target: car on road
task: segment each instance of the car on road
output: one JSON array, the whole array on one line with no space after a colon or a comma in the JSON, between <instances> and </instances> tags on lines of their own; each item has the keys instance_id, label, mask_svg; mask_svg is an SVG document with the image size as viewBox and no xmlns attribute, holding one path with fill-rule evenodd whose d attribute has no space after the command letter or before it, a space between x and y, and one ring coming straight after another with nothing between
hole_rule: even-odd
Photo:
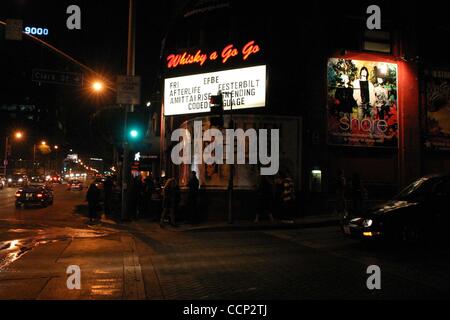
<instances>
[{"instance_id":1,"label":"car on road","mask_svg":"<svg viewBox=\"0 0 450 320\"><path fill-rule=\"evenodd\" d=\"M13 176L8 176L7 181L7 186L10 187L22 187L26 185L27 183L27 177L23 175L11 175Z\"/></svg>"},{"instance_id":2,"label":"car on road","mask_svg":"<svg viewBox=\"0 0 450 320\"><path fill-rule=\"evenodd\" d=\"M353 218L344 219L341 224L343 232L347 235L360 238L371 239L402 240L409 242L435 241L448 240L448 231L450 220L450 174L436 174L421 177L410 184L391 200L369 209L367 213Z\"/></svg>"},{"instance_id":3,"label":"car on road","mask_svg":"<svg viewBox=\"0 0 450 320\"><path fill-rule=\"evenodd\" d=\"M22 206L35 205L39 205L45 207L53 204L53 194L52 190L43 184L31 184L18 190L15 195L16 198L15 203L16 209Z\"/></svg>"},{"instance_id":4,"label":"car on road","mask_svg":"<svg viewBox=\"0 0 450 320\"><path fill-rule=\"evenodd\" d=\"M79 180L71 180L67 185L67 190L76 190L80 191L83 190L83 183Z\"/></svg>"},{"instance_id":5,"label":"car on road","mask_svg":"<svg viewBox=\"0 0 450 320\"><path fill-rule=\"evenodd\" d=\"M55 175L51 177L51 182L56 183L62 184L60 183L62 183L62 179L59 175Z\"/></svg>"}]
</instances>

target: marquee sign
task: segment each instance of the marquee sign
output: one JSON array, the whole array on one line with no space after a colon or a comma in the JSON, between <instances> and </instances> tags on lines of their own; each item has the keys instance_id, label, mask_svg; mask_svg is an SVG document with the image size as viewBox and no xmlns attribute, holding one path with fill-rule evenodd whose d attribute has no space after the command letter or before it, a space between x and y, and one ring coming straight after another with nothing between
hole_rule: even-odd
<instances>
[{"instance_id":1,"label":"marquee sign","mask_svg":"<svg viewBox=\"0 0 450 320\"><path fill-rule=\"evenodd\" d=\"M192 75L165 79L164 98L164 112L165 116L172 115L191 114L205 112L210 112L209 99L211 95L215 95L220 91L227 93L231 93L233 97L231 101L226 94L224 97L224 110L230 110L230 101L233 109L244 109L249 108L264 107L266 103L266 65L215 72Z\"/></svg>"},{"instance_id":2,"label":"marquee sign","mask_svg":"<svg viewBox=\"0 0 450 320\"><path fill-rule=\"evenodd\" d=\"M208 61L213 61L220 60L224 64L233 59L239 58L245 61L252 55L256 54L261 51L260 46L254 41L250 41L241 48L236 47L232 44L225 46L222 51L204 52L201 49L195 52L185 52L176 54L172 54L168 55L167 60L167 67L170 69L180 67L178 66L197 64L202 66Z\"/></svg>"}]
</instances>

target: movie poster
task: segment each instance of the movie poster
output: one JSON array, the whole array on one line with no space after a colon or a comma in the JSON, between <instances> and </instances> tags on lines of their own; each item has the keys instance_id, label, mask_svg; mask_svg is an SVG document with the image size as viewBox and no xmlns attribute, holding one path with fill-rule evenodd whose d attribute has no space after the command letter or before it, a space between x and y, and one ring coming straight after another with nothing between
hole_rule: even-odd
<instances>
[{"instance_id":1,"label":"movie poster","mask_svg":"<svg viewBox=\"0 0 450 320\"><path fill-rule=\"evenodd\" d=\"M327 112L328 122L328 143L332 145L375 147L398 147L398 128L397 77L397 65L383 62L366 61L331 58L328 62L327 72L328 88L328 108Z\"/></svg>"},{"instance_id":2,"label":"movie poster","mask_svg":"<svg viewBox=\"0 0 450 320\"><path fill-rule=\"evenodd\" d=\"M438 150L450 150L450 72L435 70L426 72L426 99L427 121L427 131L425 144L428 148Z\"/></svg>"}]
</instances>

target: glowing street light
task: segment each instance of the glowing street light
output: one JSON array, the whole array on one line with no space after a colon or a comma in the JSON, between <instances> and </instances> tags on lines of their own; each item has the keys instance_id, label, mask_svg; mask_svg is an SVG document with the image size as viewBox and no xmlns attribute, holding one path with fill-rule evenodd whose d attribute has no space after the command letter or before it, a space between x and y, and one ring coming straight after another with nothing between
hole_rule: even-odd
<instances>
[{"instance_id":1,"label":"glowing street light","mask_svg":"<svg viewBox=\"0 0 450 320\"><path fill-rule=\"evenodd\" d=\"M45 141L41 141L41 145L43 145L43 146L47 145L47 142L44 140Z\"/></svg>"},{"instance_id":2,"label":"glowing street light","mask_svg":"<svg viewBox=\"0 0 450 320\"><path fill-rule=\"evenodd\" d=\"M24 135L23 132L19 131L17 131L16 133L15 131L14 137L17 139L22 139Z\"/></svg>"},{"instance_id":3,"label":"glowing street light","mask_svg":"<svg viewBox=\"0 0 450 320\"><path fill-rule=\"evenodd\" d=\"M93 91L94 91L98 93L102 91L103 91L104 87L104 84L102 82L98 81L94 81L92 84L92 87Z\"/></svg>"}]
</instances>

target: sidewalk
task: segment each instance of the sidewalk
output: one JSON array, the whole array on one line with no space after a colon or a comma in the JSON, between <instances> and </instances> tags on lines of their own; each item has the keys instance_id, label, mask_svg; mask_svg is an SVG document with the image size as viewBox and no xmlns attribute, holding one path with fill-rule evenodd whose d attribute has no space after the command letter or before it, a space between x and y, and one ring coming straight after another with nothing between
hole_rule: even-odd
<instances>
[{"instance_id":1,"label":"sidewalk","mask_svg":"<svg viewBox=\"0 0 450 320\"><path fill-rule=\"evenodd\" d=\"M212 222L196 225L182 225L176 230L187 232L197 232L230 231L255 231L260 230L283 229L287 229L310 228L336 225L340 222L338 216L327 214L321 215L306 216L298 218L291 221L284 221L276 220L272 222L266 218L256 223L254 221L242 220L234 221L231 225L227 222Z\"/></svg>"},{"instance_id":2,"label":"sidewalk","mask_svg":"<svg viewBox=\"0 0 450 320\"><path fill-rule=\"evenodd\" d=\"M173 227L166 223L164 229L177 232L209 232L232 231L253 231L264 230L287 229L313 228L337 225L339 224L339 219L337 215L333 214L323 214L321 215L316 215L306 216L295 219L292 221L281 221L276 219L273 223L266 218L262 218L259 223L247 220L237 220L230 224L226 221L213 221L194 224L185 223L181 221L178 227ZM123 224L136 230L150 230L159 227L159 222L142 218ZM119 226L123 223L116 220Z\"/></svg>"},{"instance_id":3,"label":"sidewalk","mask_svg":"<svg viewBox=\"0 0 450 320\"><path fill-rule=\"evenodd\" d=\"M9 265L0 272L0 300L6 299L69 300L80 299L84 300L97 299L145 299L145 290L134 238L125 234L115 234L110 236L91 238L75 238L56 241L35 246L13 263ZM79 266L81 289L69 289L67 283L72 273L67 274L68 266Z\"/></svg>"}]
</instances>

